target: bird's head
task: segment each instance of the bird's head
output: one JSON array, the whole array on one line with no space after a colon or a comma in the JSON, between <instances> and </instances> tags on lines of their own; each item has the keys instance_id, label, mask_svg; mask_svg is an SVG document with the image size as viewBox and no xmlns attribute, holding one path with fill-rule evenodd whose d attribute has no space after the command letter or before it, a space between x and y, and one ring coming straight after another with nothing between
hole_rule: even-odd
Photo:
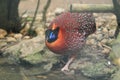
<instances>
[{"instance_id":1,"label":"bird's head","mask_svg":"<svg viewBox=\"0 0 120 80\"><path fill-rule=\"evenodd\" d=\"M47 29L45 33L45 42L47 47L54 52L58 50L59 50L63 49L64 43L65 45L65 41L64 38L65 40L65 35L62 34L66 34L63 32L65 32L63 28L58 25L54 23L49 26L51 27Z\"/></svg>"},{"instance_id":2,"label":"bird's head","mask_svg":"<svg viewBox=\"0 0 120 80\"><path fill-rule=\"evenodd\" d=\"M59 31L60 29L58 25L57 27L54 23L51 28L51 29L46 30L45 34L46 40L49 44L50 43L55 42L58 38Z\"/></svg>"}]
</instances>

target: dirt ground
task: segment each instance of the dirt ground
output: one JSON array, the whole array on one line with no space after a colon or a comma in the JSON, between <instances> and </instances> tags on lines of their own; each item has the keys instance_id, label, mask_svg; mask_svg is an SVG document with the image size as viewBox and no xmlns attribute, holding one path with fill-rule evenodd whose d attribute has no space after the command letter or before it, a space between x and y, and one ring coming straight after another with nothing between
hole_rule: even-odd
<instances>
[{"instance_id":1,"label":"dirt ground","mask_svg":"<svg viewBox=\"0 0 120 80\"><path fill-rule=\"evenodd\" d=\"M112 0L51 0L51 4L49 8L49 11L53 11L57 8L64 8L65 10L69 9L69 5L73 3L89 4L112 4ZM29 13L34 13L35 7L36 9L37 1L39 0L21 0L19 6L19 12L20 14L26 11ZM48 0L40 0L39 12L40 11L41 12L43 8L47 1Z\"/></svg>"}]
</instances>

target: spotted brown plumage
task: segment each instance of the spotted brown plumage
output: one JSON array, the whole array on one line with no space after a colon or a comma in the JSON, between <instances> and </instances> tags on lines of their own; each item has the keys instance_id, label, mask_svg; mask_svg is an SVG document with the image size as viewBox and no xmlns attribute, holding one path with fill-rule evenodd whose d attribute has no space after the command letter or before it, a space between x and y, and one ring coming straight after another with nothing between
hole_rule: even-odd
<instances>
[{"instance_id":1,"label":"spotted brown plumage","mask_svg":"<svg viewBox=\"0 0 120 80\"><path fill-rule=\"evenodd\" d=\"M88 36L93 33L94 33L96 29L95 20L92 14L93 13L74 13L66 12L64 13L63 13L55 18L51 23L46 31L46 37L45 42L47 47L52 51L57 54L72 54L76 53L82 48L85 43L87 36Z\"/></svg>"}]
</instances>

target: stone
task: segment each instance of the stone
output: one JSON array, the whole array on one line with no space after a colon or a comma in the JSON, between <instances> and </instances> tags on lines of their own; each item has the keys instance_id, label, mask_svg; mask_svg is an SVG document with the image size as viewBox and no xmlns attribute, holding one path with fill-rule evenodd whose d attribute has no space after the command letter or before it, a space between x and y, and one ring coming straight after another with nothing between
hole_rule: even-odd
<instances>
[{"instance_id":1,"label":"stone","mask_svg":"<svg viewBox=\"0 0 120 80\"><path fill-rule=\"evenodd\" d=\"M30 39L30 36L24 36L23 39Z\"/></svg>"},{"instance_id":2,"label":"stone","mask_svg":"<svg viewBox=\"0 0 120 80\"><path fill-rule=\"evenodd\" d=\"M65 11L65 9L61 8L56 8L54 12L57 16L58 15Z\"/></svg>"},{"instance_id":3,"label":"stone","mask_svg":"<svg viewBox=\"0 0 120 80\"><path fill-rule=\"evenodd\" d=\"M109 54L110 53L110 49L106 48L104 48L102 52L104 54Z\"/></svg>"},{"instance_id":4,"label":"stone","mask_svg":"<svg viewBox=\"0 0 120 80\"><path fill-rule=\"evenodd\" d=\"M112 29L112 30L109 31L109 37L114 37L115 32L116 31Z\"/></svg>"},{"instance_id":5,"label":"stone","mask_svg":"<svg viewBox=\"0 0 120 80\"><path fill-rule=\"evenodd\" d=\"M120 80L120 69L118 70L111 76L111 80Z\"/></svg>"},{"instance_id":6,"label":"stone","mask_svg":"<svg viewBox=\"0 0 120 80\"><path fill-rule=\"evenodd\" d=\"M105 27L104 29L103 27L103 31L102 29L103 33L108 33L108 29Z\"/></svg>"},{"instance_id":7,"label":"stone","mask_svg":"<svg viewBox=\"0 0 120 80\"><path fill-rule=\"evenodd\" d=\"M17 40L13 37L6 37L8 43L9 42L16 42Z\"/></svg>"},{"instance_id":8,"label":"stone","mask_svg":"<svg viewBox=\"0 0 120 80\"><path fill-rule=\"evenodd\" d=\"M97 43L95 39L88 39L86 42L86 44L91 45L92 44L96 44Z\"/></svg>"},{"instance_id":9,"label":"stone","mask_svg":"<svg viewBox=\"0 0 120 80\"><path fill-rule=\"evenodd\" d=\"M106 80L104 79L109 78L112 73L115 73L113 72L117 69L113 66L109 67L108 68L107 63L103 62L101 62L99 63L93 64L85 67L81 70L83 71L81 71L84 76L92 78L94 80L95 79L96 80L101 79L102 80ZM108 80L109 79L107 79L107 80Z\"/></svg>"},{"instance_id":10,"label":"stone","mask_svg":"<svg viewBox=\"0 0 120 80\"><path fill-rule=\"evenodd\" d=\"M51 17L47 18L47 21L45 22L49 23L52 22L53 19L55 19L54 15L53 17Z\"/></svg>"},{"instance_id":11,"label":"stone","mask_svg":"<svg viewBox=\"0 0 120 80\"><path fill-rule=\"evenodd\" d=\"M111 28L115 29L117 26L117 21L115 20L113 20L109 23L110 27Z\"/></svg>"},{"instance_id":12,"label":"stone","mask_svg":"<svg viewBox=\"0 0 120 80\"><path fill-rule=\"evenodd\" d=\"M114 14L110 17L112 20L116 20L116 16Z\"/></svg>"},{"instance_id":13,"label":"stone","mask_svg":"<svg viewBox=\"0 0 120 80\"><path fill-rule=\"evenodd\" d=\"M38 21L42 20L42 14L38 14L37 13L36 20L40 20Z\"/></svg>"},{"instance_id":14,"label":"stone","mask_svg":"<svg viewBox=\"0 0 120 80\"><path fill-rule=\"evenodd\" d=\"M44 30L43 26L40 26L36 28L35 27L35 31L37 35L42 35L40 36L44 35L45 30Z\"/></svg>"},{"instance_id":15,"label":"stone","mask_svg":"<svg viewBox=\"0 0 120 80\"><path fill-rule=\"evenodd\" d=\"M29 29L30 29L30 25L31 24L27 23L24 28L20 31L21 34L26 35L27 34Z\"/></svg>"},{"instance_id":16,"label":"stone","mask_svg":"<svg viewBox=\"0 0 120 80\"><path fill-rule=\"evenodd\" d=\"M98 14L97 13L93 13L94 17L97 18L98 16Z\"/></svg>"},{"instance_id":17,"label":"stone","mask_svg":"<svg viewBox=\"0 0 120 80\"><path fill-rule=\"evenodd\" d=\"M3 55L10 55L9 57L10 61L19 63L21 59L24 63L24 61L31 63L29 64L38 64L44 62L46 63L45 65L47 66L48 64L47 63L51 63L51 66L56 63L58 62L59 58L45 47L44 38L46 38L42 35L43 36L38 36L31 39L26 40L22 40L19 42L13 45L3 49L3 51L2 49ZM13 40L16 38L12 38ZM11 40L10 40L8 41L13 41Z\"/></svg>"},{"instance_id":18,"label":"stone","mask_svg":"<svg viewBox=\"0 0 120 80\"><path fill-rule=\"evenodd\" d=\"M120 66L120 56L119 58L115 57L117 58L113 59L113 61L112 61L114 65Z\"/></svg>"},{"instance_id":19,"label":"stone","mask_svg":"<svg viewBox=\"0 0 120 80\"><path fill-rule=\"evenodd\" d=\"M101 41L103 38L103 34L97 34L97 36L96 37L98 41Z\"/></svg>"},{"instance_id":20,"label":"stone","mask_svg":"<svg viewBox=\"0 0 120 80\"><path fill-rule=\"evenodd\" d=\"M98 28L102 26L104 24L101 22L96 22L96 27Z\"/></svg>"},{"instance_id":21,"label":"stone","mask_svg":"<svg viewBox=\"0 0 120 80\"><path fill-rule=\"evenodd\" d=\"M7 36L7 31L3 29L0 29L0 39L3 38L5 38L6 34Z\"/></svg>"},{"instance_id":22,"label":"stone","mask_svg":"<svg viewBox=\"0 0 120 80\"><path fill-rule=\"evenodd\" d=\"M112 46L112 50L109 56L109 57L114 64L120 66L120 43L114 43Z\"/></svg>"},{"instance_id":23,"label":"stone","mask_svg":"<svg viewBox=\"0 0 120 80\"><path fill-rule=\"evenodd\" d=\"M48 12L46 16L49 17L53 17L54 16L55 18L55 13L53 12Z\"/></svg>"},{"instance_id":24,"label":"stone","mask_svg":"<svg viewBox=\"0 0 120 80\"><path fill-rule=\"evenodd\" d=\"M18 40L22 39L23 35L20 33L16 34L14 34L14 38Z\"/></svg>"},{"instance_id":25,"label":"stone","mask_svg":"<svg viewBox=\"0 0 120 80\"><path fill-rule=\"evenodd\" d=\"M101 43L106 44L108 41L108 39L103 39L102 38Z\"/></svg>"},{"instance_id":26,"label":"stone","mask_svg":"<svg viewBox=\"0 0 120 80\"><path fill-rule=\"evenodd\" d=\"M5 41L0 41L0 48L1 48L7 45L7 42Z\"/></svg>"}]
</instances>

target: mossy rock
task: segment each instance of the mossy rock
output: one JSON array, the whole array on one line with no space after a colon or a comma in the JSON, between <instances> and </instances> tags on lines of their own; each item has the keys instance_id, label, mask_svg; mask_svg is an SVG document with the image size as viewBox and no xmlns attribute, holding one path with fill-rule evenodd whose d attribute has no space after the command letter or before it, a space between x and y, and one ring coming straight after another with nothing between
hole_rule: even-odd
<instances>
[{"instance_id":1,"label":"mossy rock","mask_svg":"<svg viewBox=\"0 0 120 80\"><path fill-rule=\"evenodd\" d=\"M84 76L94 79L99 80L106 80L107 77L108 79L111 75L112 74L115 72L116 68L114 66L108 67L108 64L104 62L99 62L101 63L92 64L82 69L82 71L81 71Z\"/></svg>"},{"instance_id":2,"label":"mossy rock","mask_svg":"<svg viewBox=\"0 0 120 80\"><path fill-rule=\"evenodd\" d=\"M120 66L120 34L119 34L117 39L114 40L112 44L112 50L109 56L110 60L116 65Z\"/></svg>"},{"instance_id":3,"label":"mossy rock","mask_svg":"<svg viewBox=\"0 0 120 80\"><path fill-rule=\"evenodd\" d=\"M111 80L120 80L120 70L117 71L112 75Z\"/></svg>"}]
</instances>

